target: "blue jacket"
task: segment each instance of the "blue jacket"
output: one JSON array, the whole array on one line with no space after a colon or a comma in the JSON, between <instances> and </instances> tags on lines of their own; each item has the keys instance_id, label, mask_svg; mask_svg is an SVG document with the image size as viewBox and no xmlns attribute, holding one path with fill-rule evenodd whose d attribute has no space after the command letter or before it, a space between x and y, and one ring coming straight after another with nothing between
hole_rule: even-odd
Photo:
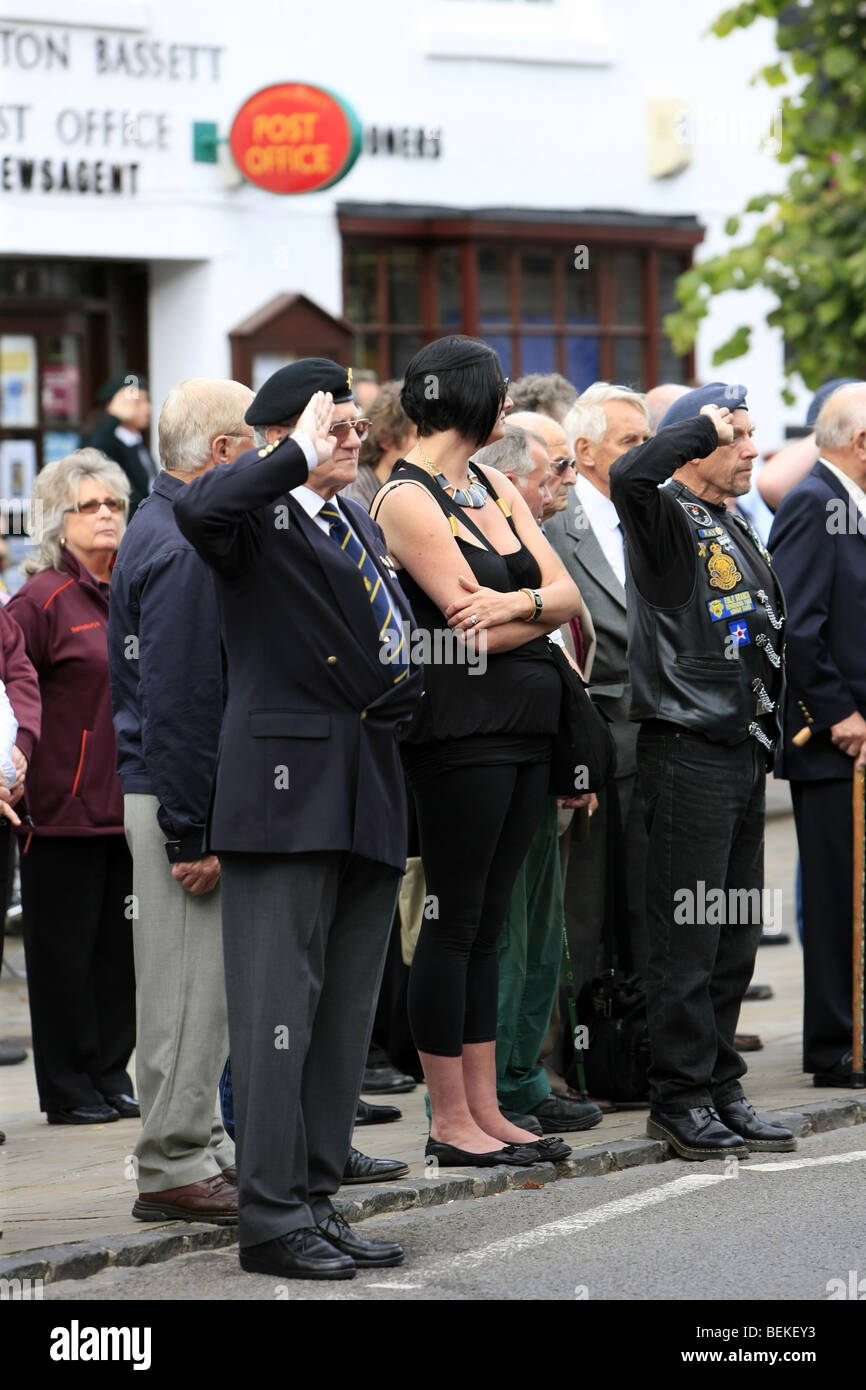
<instances>
[{"instance_id":1,"label":"blue jacket","mask_svg":"<svg viewBox=\"0 0 866 1390\"><path fill-rule=\"evenodd\" d=\"M158 821L167 838L166 852L171 862L194 860L207 853L206 828L224 704L223 668L218 613L212 573L176 525L173 502L189 486L163 472L157 477L152 493L141 503L122 540L112 577L108 640L113 716L118 748L118 770L124 793L148 793L159 800Z\"/></svg>"},{"instance_id":2,"label":"blue jacket","mask_svg":"<svg viewBox=\"0 0 866 1390\"><path fill-rule=\"evenodd\" d=\"M788 618L786 627L788 687L783 755L776 774L794 780L852 779L854 760L831 743L829 728L857 710L866 716L866 527L841 481L819 460L808 476L781 501L769 539L774 565L786 594ZM808 723L813 737L800 748L793 744L793 736Z\"/></svg>"},{"instance_id":3,"label":"blue jacket","mask_svg":"<svg viewBox=\"0 0 866 1390\"><path fill-rule=\"evenodd\" d=\"M214 797L211 840L215 850L260 853L348 852L403 870L406 856L406 793L396 734L413 714L424 681L417 667L396 684L393 668L383 662L376 621L356 565L289 494L308 477L307 459L295 441L285 440L273 449L251 450L182 487L174 505L179 526L215 572L229 684ZM362 507L341 498L340 505L369 553L388 595L407 621L412 621L411 608L389 563L383 533Z\"/></svg>"}]
</instances>

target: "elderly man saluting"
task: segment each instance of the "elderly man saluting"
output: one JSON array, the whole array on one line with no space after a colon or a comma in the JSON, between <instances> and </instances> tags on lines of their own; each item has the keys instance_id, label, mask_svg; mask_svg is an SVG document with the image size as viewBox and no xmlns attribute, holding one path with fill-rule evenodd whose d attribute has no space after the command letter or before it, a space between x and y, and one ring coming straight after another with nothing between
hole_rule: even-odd
<instances>
[{"instance_id":1,"label":"elderly man saluting","mask_svg":"<svg viewBox=\"0 0 866 1390\"><path fill-rule=\"evenodd\" d=\"M639 722L637 765L649 836L647 878L649 953L647 993L651 1056L651 1111L646 1132L667 1142L683 1159L700 1160L796 1148L792 1132L758 1117L739 1084L747 1067L733 1045L734 1030L760 939L766 775L781 728L784 601L766 551L749 524L726 510L725 500L748 492L755 449L745 387L716 382L684 395L669 408L656 437L622 455L610 468L611 495L626 533L628 652L632 689L631 719Z\"/></svg>"},{"instance_id":2,"label":"elderly man saluting","mask_svg":"<svg viewBox=\"0 0 866 1390\"><path fill-rule=\"evenodd\" d=\"M280 369L265 383L246 414L261 446L187 484L174 505L179 527L214 571L229 678L209 837L222 869L224 952L237 1131L240 1261L244 1270L298 1278L351 1278L358 1267L400 1264L402 1247L361 1238L336 1214L330 1199L340 1184L348 1151L383 960L406 853L406 796L395 734L413 713L422 677L411 669L404 644L387 640L412 615L389 560L382 533L362 508L335 495L356 476L359 441L350 372L325 359L307 359Z\"/></svg>"}]
</instances>

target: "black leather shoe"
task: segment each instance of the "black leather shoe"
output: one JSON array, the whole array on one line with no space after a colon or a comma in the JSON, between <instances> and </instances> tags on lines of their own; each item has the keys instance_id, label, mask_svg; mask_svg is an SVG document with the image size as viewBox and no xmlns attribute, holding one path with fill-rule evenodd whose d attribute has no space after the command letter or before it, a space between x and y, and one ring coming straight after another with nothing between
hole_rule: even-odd
<instances>
[{"instance_id":1,"label":"black leather shoe","mask_svg":"<svg viewBox=\"0 0 866 1390\"><path fill-rule=\"evenodd\" d=\"M333 1212L326 1221L317 1224L317 1232L337 1250L350 1257L358 1268L371 1268L397 1266L403 1262L404 1256L403 1246L396 1242L371 1240L358 1235L338 1212Z\"/></svg>"},{"instance_id":2,"label":"black leather shoe","mask_svg":"<svg viewBox=\"0 0 866 1390\"><path fill-rule=\"evenodd\" d=\"M46 1113L47 1123L52 1124L98 1124L116 1121L121 1118L117 1110L107 1104L82 1107L77 1107Z\"/></svg>"},{"instance_id":3,"label":"black leather shoe","mask_svg":"<svg viewBox=\"0 0 866 1390\"><path fill-rule=\"evenodd\" d=\"M402 1118L402 1113L397 1107L388 1105L373 1105L359 1098L355 1126L363 1125L380 1124L396 1121Z\"/></svg>"},{"instance_id":4,"label":"black leather shoe","mask_svg":"<svg viewBox=\"0 0 866 1390\"><path fill-rule=\"evenodd\" d=\"M395 1067L389 1063L368 1065L364 1070L361 1088L361 1092L376 1093L404 1093L413 1091L417 1085L415 1078L401 1072Z\"/></svg>"},{"instance_id":5,"label":"black leather shoe","mask_svg":"<svg viewBox=\"0 0 866 1390\"><path fill-rule=\"evenodd\" d=\"M134 1097L124 1094L105 1096L106 1103L115 1109L121 1118L140 1118L140 1108L139 1103Z\"/></svg>"},{"instance_id":6,"label":"black leather shoe","mask_svg":"<svg viewBox=\"0 0 866 1390\"><path fill-rule=\"evenodd\" d=\"M344 1184L380 1182L404 1176L408 1173L409 1167L405 1162L391 1159L377 1159L366 1156L354 1148L350 1148L342 1180Z\"/></svg>"},{"instance_id":7,"label":"black leather shoe","mask_svg":"<svg viewBox=\"0 0 866 1390\"><path fill-rule=\"evenodd\" d=\"M652 1110L647 1122L647 1136L667 1142L681 1158L694 1161L733 1157L740 1159L748 1157L749 1150L743 1138L724 1124L714 1108L703 1106L675 1113Z\"/></svg>"},{"instance_id":8,"label":"black leather shoe","mask_svg":"<svg viewBox=\"0 0 866 1390\"><path fill-rule=\"evenodd\" d=\"M497 1150L480 1153L465 1151L443 1142L428 1138L425 1150L425 1159L434 1158L439 1165L451 1167L491 1167L498 1166L525 1167L539 1162L539 1155L535 1145L522 1145L508 1144Z\"/></svg>"},{"instance_id":9,"label":"black leather shoe","mask_svg":"<svg viewBox=\"0 0 866 1390\"><path fill-rule=\"evenodd\" d=\"M356 1274L356 1265L353 1259L336 1248L334 1244L324 1238L317 1228L301 1228L269 1241L239 1249L240 1266L244 1271L266 1274L283 1278L310 1279L350 1279Z\"/></svg>"},{"instance_id":10,"label":"black leather shoe","mask_svg":"<svg viewBox=\"0 0 866 1390\"><path fill-rule=\"evenodd\" d=\"M500 1107L500 1112L504 1119L517 1127L542 1137L544 1131L540 1121L533 1115L510 1111Z\"/></svg>"},{"instance_id":11,"label":"black leather shoe","mask_svg":"<svg viewBox=\"0 0 866 1390\"><path fill-rule=\"evenodd\" d=\"M591 1101L573 1100L551 1094L546 1099L533 1108L530 1113L541 1123L543 1134L556 1134L560 1132L573 1132L589 1129L601 1122L603 1115L599 1106Z\"/></svg>"},{"instance_id":12,"label":"black leather shoe","mask_svg":"<svg viewBox=\"0 0 866 1390\"><path fill-rule=\"evenodd\" d=\"M751 1152L786 1152L796 1150L797 1142L792 1132L776 1122L767 1120L758 1115L751 1103L744 1097L718 1106L718 1113L722 1123L742 1138Z\"/></svg>"},{"instance_id":13,"label":"black leather shoe","mask_svg":"<svg viewBox=\"0 0 866 1390\"><path fill-rule=\"evenodd\" d=\"M27 1052L21 1048L4 1042L0 1042L0 1065L12 1065L22 1063L27 1057Z\"/></svg>"},{"instance_id":14,"label":"black leather shoe","mask_svg":"<svg viewBox=\"0 0 866 1390\"><path fill-rule=\"evenodd\" d=\"M774 998L774 992L771 985L756 983L748 985L744 995L744 1000L764 1000Z\"/></svg>"},{"instance_id":15,"label":"black leather shoe","mask_svg":"<svg viewBox=\"0 0 866 1390\"><path fill-rule=\"evenodd\" d=\"M853 1063L853 1052L848 1052L842 1056L837 1064L828 1070L815 1072L813 1076L813 1085L817 1087L834 1087L850 1085Z\"/></svg>"},{"instance_id":16,"label":"black leather shoe","mask_svg":"<svg viewBox=\"0 0 866 1390\"><path fill-rule=\"evenodd\" d=\"M789 933L783 931L777 932L770 932L765 930L762 933L759 943L760 946L773 945L786 945L790 943L791 938Z\"/></svg>"}]
</instances>

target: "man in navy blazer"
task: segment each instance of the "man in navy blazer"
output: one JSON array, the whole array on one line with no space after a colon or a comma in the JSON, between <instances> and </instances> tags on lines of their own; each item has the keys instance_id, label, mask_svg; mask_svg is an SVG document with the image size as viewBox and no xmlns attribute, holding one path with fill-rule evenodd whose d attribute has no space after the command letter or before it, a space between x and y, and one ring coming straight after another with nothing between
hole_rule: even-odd
<instances>
[{"instance_id":1,"label":"man in navy blazer","mask_svg":"<svg viewBox=\"0 0 866 1390\"><path fill-rule=\"evenodd\" d=\"M359 1267L399 1264L404 1256L400 1245L362 1239L335 1213L331 1199L341 1180L349 1146L386 944L406 854L406 802L396 732L413 714L422 677L382 634L412 619L380 531L363 508L335 496L355 475L362 427L351 391L351 373L324 359L308 359L280 369L263 386L245 416L261 447L187 485L174 506L179 527L214 571L229 681L211 816L211 844L222 866L224 952L237 1133L240 1260L244 1270L298 1278L350 1278Z\"/></svg>"},{"instance_id":2,"label":"man in navy blazer","mask_svg":"<svg viewBox=\"0 0 866 1390\"><path fill-rule=\"evenodd\" d=\"M821 457L808 476L781 501L769 541L788 604L787 649L788 689L783 757L776 774L790 779L802 867L804 972L804 1071L814 1073L814 1085L846 1085L851 1075L852 1039L852 781L854 765L866 766L866 494L866 386L859 382L836 390L821 409L815 432ZM804 728L811 732L808 741L797 747L793 737Z\"/></svg>"}]
</instances>

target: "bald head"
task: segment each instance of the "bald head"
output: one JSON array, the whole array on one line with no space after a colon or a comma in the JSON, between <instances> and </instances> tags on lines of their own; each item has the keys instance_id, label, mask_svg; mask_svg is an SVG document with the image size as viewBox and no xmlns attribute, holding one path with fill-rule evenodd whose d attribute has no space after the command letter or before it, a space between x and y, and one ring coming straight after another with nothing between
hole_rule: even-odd
<instances>
[{"instance_id":1,"label":"bald head","mask_svg":"<svg viewBox=\"0 0 866 1390\"><path fill-rule=\"evenodd\" d=\"M253 444L253 430L245 423L244 415L253 399L253 392L241 383L231 380L201 377L184 380L169 392L161 411L158 428L160 461L167 472L187 480L220 463L230 462Z\"/></svg>"},{"instance_id":2,"label":"bald head","mask_svg":"<svg viewBox=\"0 0 866 1390\"><path fill-rule=\"evenodd\" d=\"M866 483L866 384L858 383L842 387L832 393L822 407L816 423L815 438L822 457L834 464L863 487Z\"/></svg>"},{"instance_id":3,"label":"bald head","mask_svg":"<svg viewBox=\"0 0 866 1390\"><path fill-rule=\"evenodd\" d=\"M689 392L690 388L681 384L669 383L663 383L651 389L645 396L645 403L648 413L650 434L655 435L661 420L671 405L678 399Z\"/></svg>"}]
</instances>

